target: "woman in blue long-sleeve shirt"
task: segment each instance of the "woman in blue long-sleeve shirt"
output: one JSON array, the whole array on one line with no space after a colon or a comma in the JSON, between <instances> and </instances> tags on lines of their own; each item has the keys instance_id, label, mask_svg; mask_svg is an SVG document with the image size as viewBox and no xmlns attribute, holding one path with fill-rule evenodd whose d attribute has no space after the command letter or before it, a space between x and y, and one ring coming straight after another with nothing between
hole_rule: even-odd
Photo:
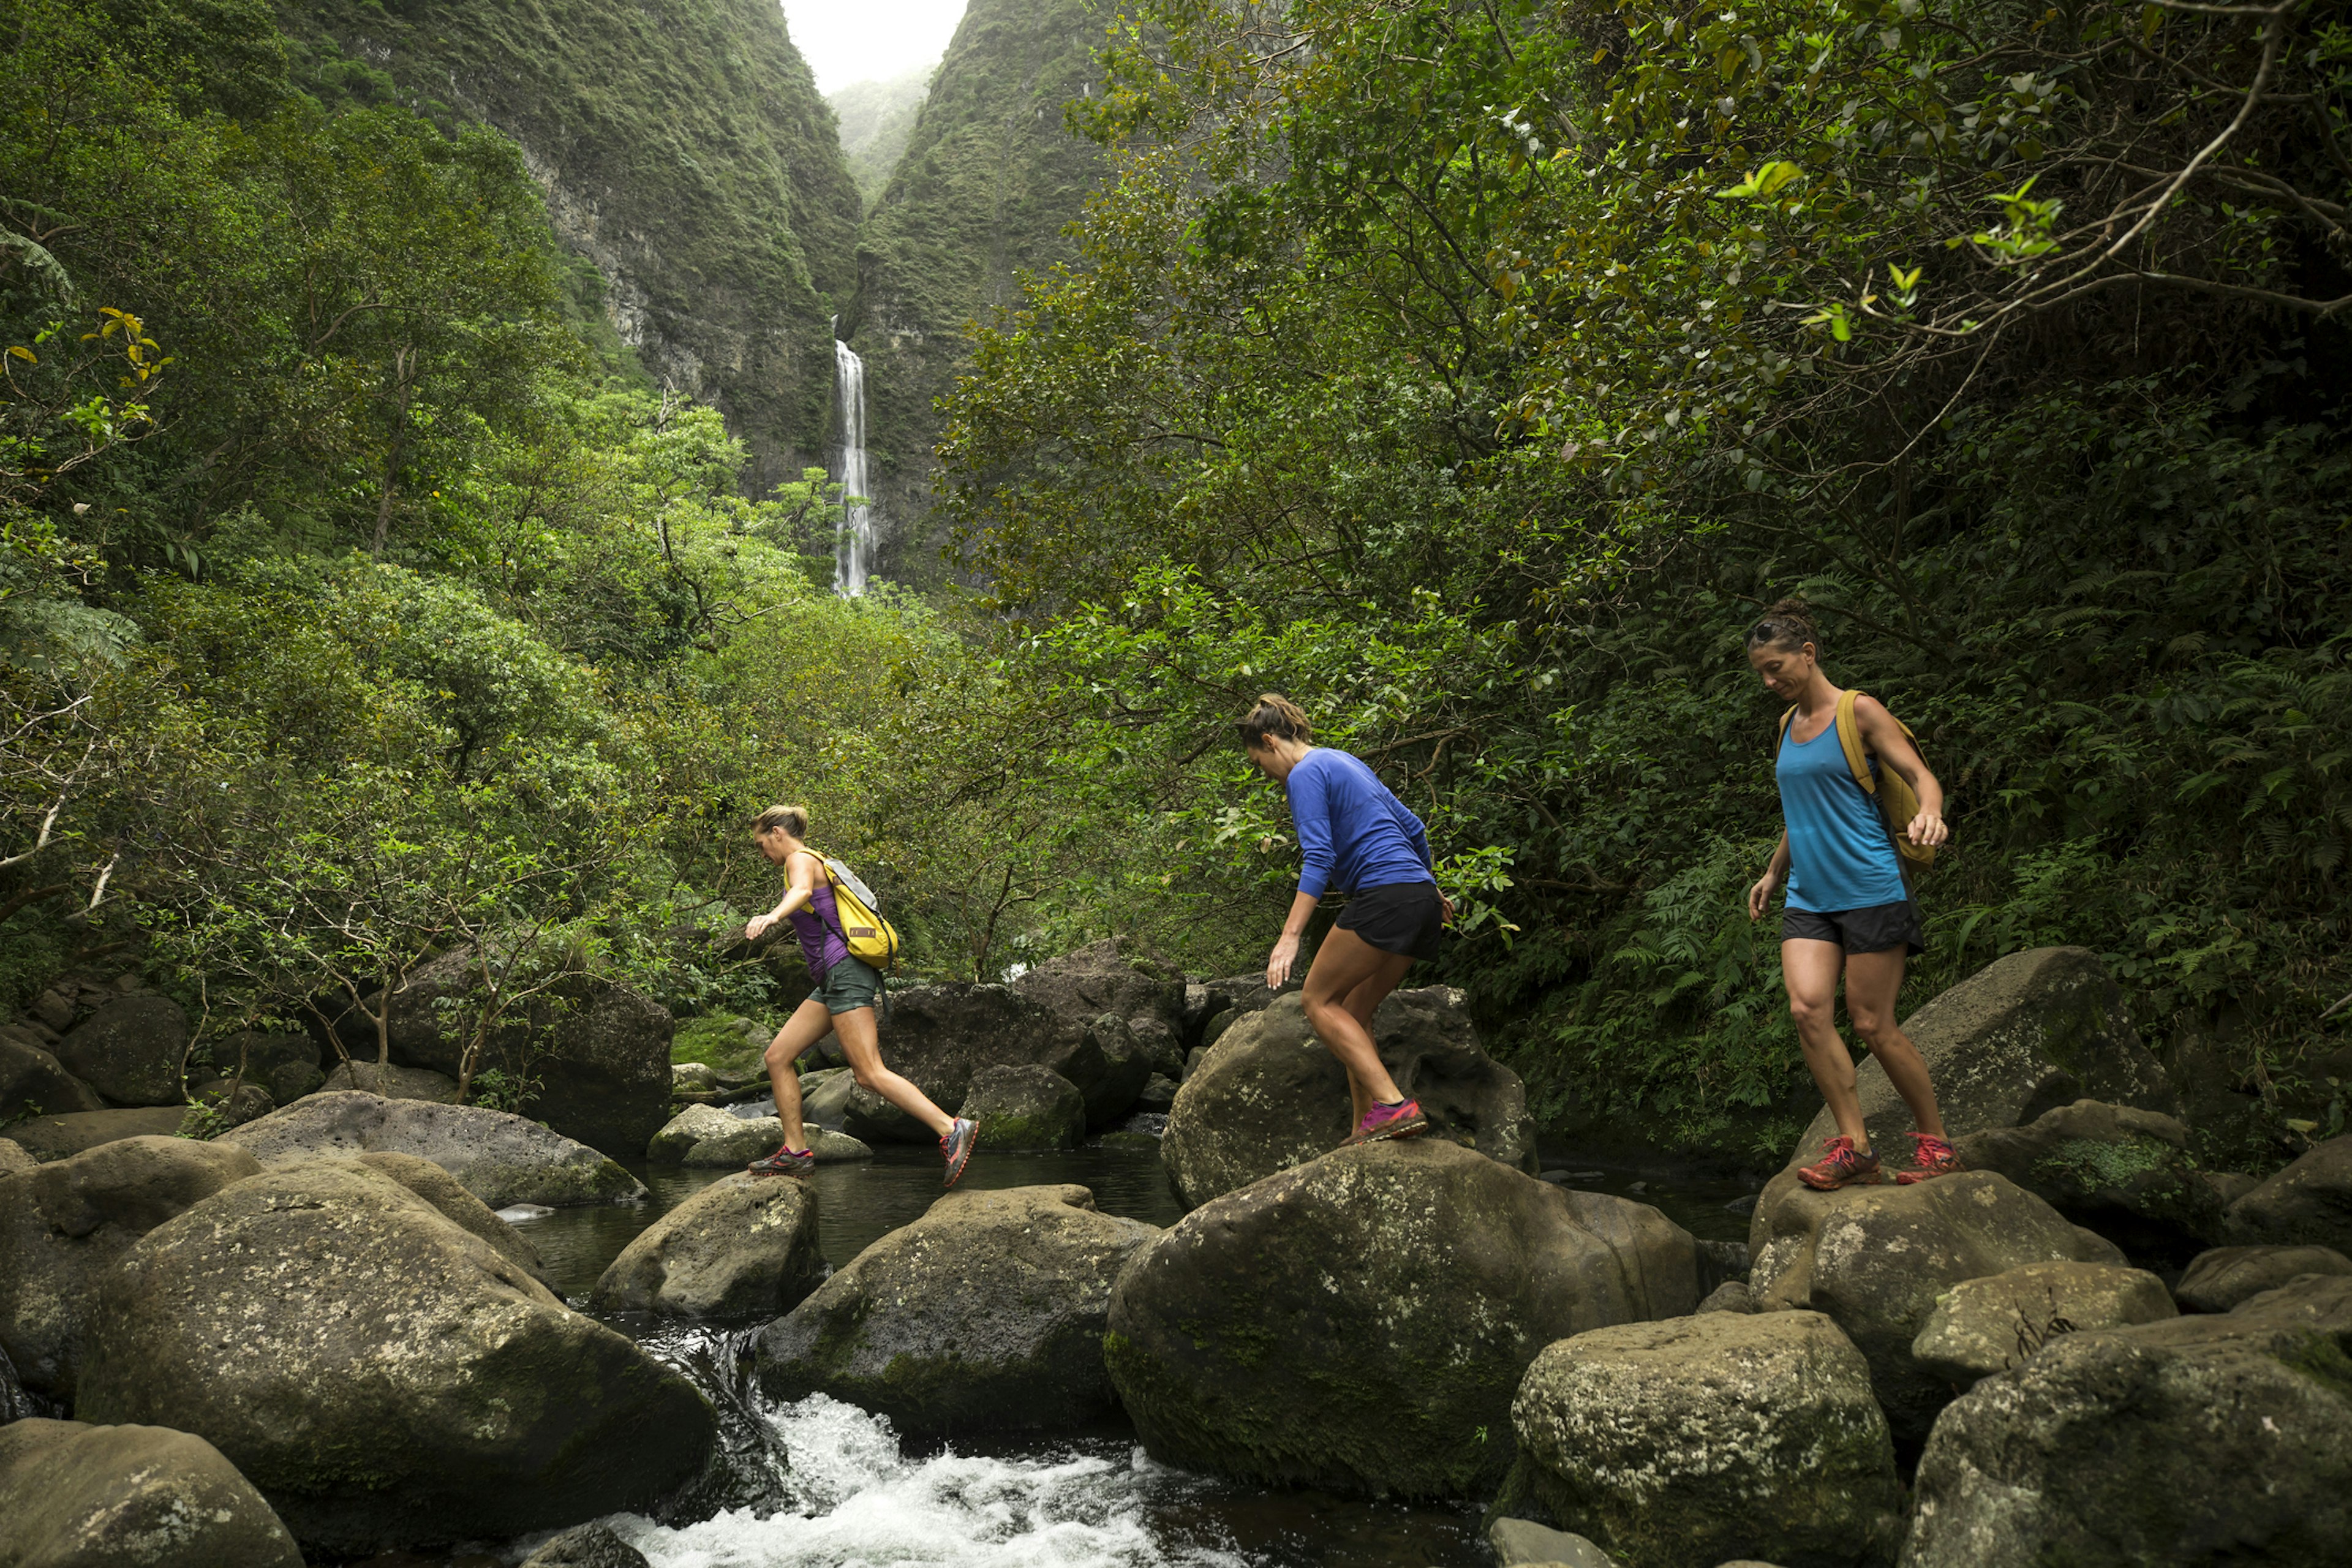
<instances>
[{"instance_id":1,"label":"woman in blue long-sleeve shirt","mask_svg":"<svg viewBox=\"0 0 2352 1568\"><path fill-rule=\"evenodd\" d=\"M1452 919L1452 907L1436 887L1424 826L1360 760L1342 751L1310 746L1311 726L1305 713L1287 699L1268 692L1238 725L1245 749L1255 764L1286 789L1304 861L1297 891L1265 972L1268 985L1279 989L1289 978L1307 921L1325 890L1337 888L1351 897L1316 955L1305 981L1302 999L1309 1025L1348 1072L1354 1103L1351 1142L1411 1136L1427 1126L1419 1106L1396 1086L1381 1059L1370 1030L1374 1012L1416 959L1434 957L1441 928Z\"/></svg>"}]
</instances>

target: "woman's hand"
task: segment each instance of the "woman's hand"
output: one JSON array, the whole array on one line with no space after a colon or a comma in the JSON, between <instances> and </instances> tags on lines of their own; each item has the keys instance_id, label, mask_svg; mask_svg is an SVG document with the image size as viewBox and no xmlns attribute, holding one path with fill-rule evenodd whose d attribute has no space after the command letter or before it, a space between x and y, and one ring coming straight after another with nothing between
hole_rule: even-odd
<instances>
[{"instance_id":1,"label":"woman's hand","mask_svg":"<svg viewBox=\"0 0 2352 1568\"><path fill-rule=\"evenodd\" d=\"M1442 924L1449 927L1454 923L1455 917L1455 908L1452 900L1440 890L1439 894L1442 909Z\"/></svg>"},{"instance_id":2,"label":"woman's hand","mask_svg":"<svg viewBox=\"0 0 2352 1568\"><path fill-rule=\"evenodd\" d=\"M1914 845L1930 847L1939 845L1947 841L1949 836L1948 825L1938 814L1923 810L1912 819L1906 829L1907 837Z\"/></svg>"},{"instance_id":3,"label":"woman's hand","mask_svg":"<svg viewBox=\"0 0 2352 1568\"><path fill-rule=\"evenodd\" d=\"M744 929L744 940L748 942L757 941L777 923L775 916L771 913L765 913L750 918Z\"/></svg>"},{"instance_id":4,"label":"woman's hand","mask_svg":"<svg viewBox=\"0 0 2352 1568\"><path fill-rule=\"evenodd\" d=\"M1748 889L1748 904L1751 921L1760 920L1765 913L1771 895L1777 886L1778 879L1772 870L1769 869Z\"/></svg>"},{"instance_id":5,"label":"woman's hand","mask_svg":"<svg viewBox=\"0 0 2352 1568\"><path fill-rule=\"evenodd\" d=\"M1279 990L1288 980L1297 959L1301 939L1297 935L1286 933L1276 944L1269 958L1265 973L1266 983L1271 989Z\"/></svg>"}]
</instances>

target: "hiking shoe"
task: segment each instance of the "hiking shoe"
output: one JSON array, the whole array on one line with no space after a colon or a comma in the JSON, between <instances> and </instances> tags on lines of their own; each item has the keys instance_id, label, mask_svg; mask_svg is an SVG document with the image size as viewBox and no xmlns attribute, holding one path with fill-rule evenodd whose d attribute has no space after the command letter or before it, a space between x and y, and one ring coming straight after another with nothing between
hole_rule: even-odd
<instances>
[{"instance_id":1,"label":"hiking shoe","mask_svg":"<svg viewBox=\"0 0 2352 1568\"><path fill-rule=\"evenodd\" d=\"M1874 1152L1857 1152L1849 1137L1837 1136L1825 1141L1823 1158L1813 1165L1799 1169L1800 1179L1814 1190L1833 1191L1850 1184L1875 1184L1882 1180L1880 1162Z\"/></svg>"},{"instance_id":2,"label":"hiking shoe","mask_svg":"<svg viewBox=\"0 0 2352 1568\"><path fill-rule=\"evenodd\" d=\"M769 1156L751 1163L746 1169L752 1174L774 1174L805 1177L812 1173L816 1163L813 1151L794 1151L785 1144Z\"/></svg>"},{"instance_id":3,"label":"hiking shoe","mask_svg":"<svg viewBox=\"0 0 2352 1568\"><path fill-rule=\"evenodd\" d=\"M974 1147L977 1132L976 1123L969 1119L956 1118L953 1122L950 1132L940 1140L940 1146L946 1162L945 1187L952 1187L963 1173Z\"/></svg>"},{"instance_id":4,"label":"hiking shoe","mask_svg":"<svg viewBox=\"0 0 2352 1568\"><path fill-rule=\"evenodd\" d=\"M1416 1100L1409 1099L1393 1105L1374 1104L1347 1142L1349 1145L1410 1137L1426 1130L1428 1123Z\"/></svg>"},{"instance_id":5,"label":"hiking shoe","mask_svg":"<svg viewBox=\"0 0 2352 1568\"><path fill-rule=\"evenodd\" d=\"M1958 1173L1965 1170L1949 1142L1945 1138L1916 1132L1908 1134L1915 1141L1914 1168L1897 1173L1895 1179L1897 1184L1912 1184L1941 1175Z\"/></svg>"}]
</instances>

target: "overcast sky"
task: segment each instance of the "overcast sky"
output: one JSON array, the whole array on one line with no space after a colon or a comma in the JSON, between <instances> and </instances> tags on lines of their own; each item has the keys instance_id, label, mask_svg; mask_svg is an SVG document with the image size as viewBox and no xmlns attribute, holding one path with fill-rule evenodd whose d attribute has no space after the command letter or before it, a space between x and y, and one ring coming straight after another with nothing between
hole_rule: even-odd
<instances>
[{"instance_id":1,"label":"overcast sky","mask_svg":"<svg viewBox=\"0 0 2352 1568\"><path fill-rule=\"evenodd\" d=\"M943 54L965 7L965 0L782 0L791 37L814 71L819 91L827 95L859 80L891 79L935 65Z\"/></svg>"}]
</instances>

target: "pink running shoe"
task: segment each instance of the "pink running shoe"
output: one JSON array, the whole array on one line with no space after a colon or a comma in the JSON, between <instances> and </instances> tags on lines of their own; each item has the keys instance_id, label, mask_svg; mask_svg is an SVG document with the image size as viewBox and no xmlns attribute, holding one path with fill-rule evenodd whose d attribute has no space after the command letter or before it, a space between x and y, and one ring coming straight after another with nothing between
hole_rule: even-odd
<instances>
[{"instance_id":1,"label":"pink running shoe","mask_svg":"<svg viewBox=\"0 0 2352 1568\"><path fill-rule=\"evenodd\" d=\"M1882 1181L1881 1163L1875 1153L1856 1151L1851 1139L1842 1135L1825 1141L1823 1158L1813 1165L1801 1168L1798 1173L1806 1185L1820 1191L1834 1191L1850 1184L1875 1184Z\"/></svg>"},{"instance_id":2,"label":"pink running shoe","mask_svg":"<svg viewBox=\"0 0 2352 1568\"><path fill-rule=\"evenodd\" d=\"M1426 1130L1428 1123L1416 1100L1409 1099L1392 1105L1375 1103L1346 1142L1349 1145L1411 1137Z\"/></svg>"},{"instance_id":3,"label":"pink running shoe","mask_svg":"<svg viewBox=\"0 0 2352 1568\"><path fill-rule=\"evenodd\" d=\"M1963 1172L1966 1168L1958 1160L1950 1143L1943 1138L1914 1131L1908 1135L1915 1141L1914 1168L1897 1173L1895 1178L1897 1184L1914 1184L1937 1176Z\"/></svg>"}]
</instances>

